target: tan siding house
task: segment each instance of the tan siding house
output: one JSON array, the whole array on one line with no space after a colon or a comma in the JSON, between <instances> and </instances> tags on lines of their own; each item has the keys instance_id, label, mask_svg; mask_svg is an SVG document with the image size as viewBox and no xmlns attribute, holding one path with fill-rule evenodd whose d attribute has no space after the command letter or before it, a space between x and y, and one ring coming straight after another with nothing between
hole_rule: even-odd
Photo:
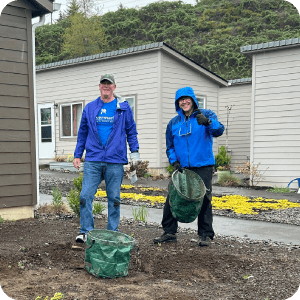
<instances>
[{"instance_id":1,"label":"tan siding house","mask_svg":"<svg viewBox=\"0 0 300 300\"><path fill-rule=\"evenodd\" d=\"M0 43L1 47L0 52L0 216L5 219L18 219L22 218L33 217L34 206L37 202L37 174L35 132L33 66L32 35L32 31L31 18L37 16L48 13L52 11L52 2L48 1L30 1L30 2L18 0L10 3L3 10L0 17Z\"/></svg>"},{"instance_id":2,"label":"tan siding house","mask_svg":"<svg viewBox=\"0 0 300 300\"><path fill-rule=\"evenodd\" d=\"M260 163L260 169L264 174L265 179L263 184L268 186L286 186L292 180L300 177L300 86L300 38L295 39L272 42L256 45L249 45L241 48L241 52L252 57L252 76L251 129L250 160L256 164ZM290 188L299 188L295 181Z\"/></svg>"},{"instance_id":3,"label":"tan siding house","mask_svg":"<svg viewBox=\"0 0 300 300\"><path fill-rule=\"evenodd\" d=\"M220 121L225 125L226 130L222 137L215 139L214 148L215 155L219 146L226 145L232 158L231 167L249 160L255 165L260 163L260 171L264 173L265 179L259 184L271 186L286 186L292 179L300 177L299 145L300 93L299 84L300 48L299 39L294 39L242 47L240 51L253 58L253 77L226 81L197 64L164 43L159 43L137 47L45 65L37 66L38 101L40 106L47 105L53 110L54 119L52 123L55 128L52 152L44 158L48 161L56 155L73 153L76 142L76 135L63 135L65 123L76 125L70 113L65 117L62 113L62 108L73 102L76 112L76 105L83 105L99 96L98 86L100 74L109 72L115 74L117 82L117 92L126 97L133 107L139 135L141 159L150 161L150 167L153 174L159 174L168 164L165 141L165 132L168 122L175 114L174 96L177 89L186 86L192 86L201 105L216 112ZM40 162L44 161L40 146ZM297 188L296 181L290 187Z\"/></svg>"},{"instance_id":4,"label":"tan siding house","mask_svg":"<svg viewBox=\"0 0 300 300\"><path fill-rule=\"evenodd\" d=\"M233 170L235 165L240 165L250 160L250 140L251 118L251 103L252 91L251 78L242 78L244 79L233 80L229 80L229 86L220 89L219 98L219 118L225 126L225 132L218 140L219 145L223 145L227 147L229 156L231 154L231 166Z\"/></svg>"},{"instance_id":5,"label":"tan siding house","mask_svg":"<svg viewBox=\"0 0 300 300\"><path fill-rule=\"evenodd\" d=\"M37 97L39 113L46 107L55 115L54 122L54 132L52 152L47 152L49 148L49 140L47 143L47 150L43 148L43 144L39 142L39 157L41 163L51 160L57 155L65 155L74 152L76 141L76 120L85 104L99 97L99 91L98 87L100 76L106 73L114 74L117 86L116 92L127 99L133 108L138 132L141 160L149 160L149 166L153 174L164 173L168 163L166 155L165 134L167 123L175 114L175 93L178 88L185 86L192 86L195 90L197 97L205 97L206 108L210 108L218 114L218 95L220 87L227 86L227 81L210 72L184 56L164 43L156 43L132 48L39 66L37 66ZM43 135L42 130L44 125L39 123L39 135ZM72 130L65 129L71 126Z\"/></svg>"}]
</instances>

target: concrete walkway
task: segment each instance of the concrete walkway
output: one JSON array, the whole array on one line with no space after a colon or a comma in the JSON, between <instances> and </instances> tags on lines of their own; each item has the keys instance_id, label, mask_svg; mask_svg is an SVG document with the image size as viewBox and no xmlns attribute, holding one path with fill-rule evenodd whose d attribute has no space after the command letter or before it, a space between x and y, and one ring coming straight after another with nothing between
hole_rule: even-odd
<instances>
[{"instance_id":1,"label":"concrete walkway","mask_svg":"<svg viewBox=\"0 0 300 300\"><path fill-rule=\"evenodd\" d=\"M217 176L213 176L213 184L212 193L214 196L227 195L232 195L236 194L245 196L250 197L259 197L275 199L286 199L290 201L300 203L300 194L294 193L296 192L290 193L274 193L259 189L253 189L230 187L223 187L214 184L217 180ZM145 186L163 188L167 189L169 181L167 180L156 180L158 181L143 179L138 179L138 181L133 185L138 186L140 185ZM78 177L78 173L71 173L65 172L67 173L52 171L45 171L41 170L38 172L42 175L56 177L66 178L71 180ZM130 181L126 178L123 179L123 184L130 184ZM104 180L101 184L101 186L105 186Z\"/></svg>"},{"instance_id":2,"label":"concrete walkway","mask_svg":"<svg viewBox=\"0 0 300 300\"><path fill-rule=\"evenodd\" d=\"M287 244L291 243L300 246L300 226L267 222L248 220L230 218L222 216L214 216L213 223L214 229L216 234L237 236L238 237L247 237L254 240L268 240L280 242ZM161 223L163 210L154 208L147 208L148 214L147 221L150 222ZM133 218L133 208L138 208L138 206L125 205L121 204L121 217L128 218ZM51 195L41 194L39 201L40 205L52 203L53 198ZM180 222L178 226L185 228L190 228L197 231L197 220L192 223L185 224ZM102 203L107 207L107 201ZM104 212L107 216L107 208ZM62 200L66 201L66 197Z\"/></svg>"}]
</instances>

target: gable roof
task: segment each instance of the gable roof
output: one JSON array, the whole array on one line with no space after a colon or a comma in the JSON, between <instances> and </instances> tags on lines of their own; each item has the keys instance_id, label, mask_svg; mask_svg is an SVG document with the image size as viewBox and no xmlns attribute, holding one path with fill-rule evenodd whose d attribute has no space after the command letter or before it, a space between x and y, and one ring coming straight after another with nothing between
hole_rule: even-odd
<instances>
[{"instance_id":1,"label":"gable roof","mask_svg":"<svg viewBox=\"0 0 300 300\"><path fill-rule=\"evenodd\" d=\"M36 66L36 71L41 71L56 68L77 65L84 63L88 63L104 59L108 59L123 56L135 54L143 52L152 51L162 50L167 52L176 58L182 61L219 84L222 85L227 86L228 84L227 80L226 80L212 72L207 69L184 55L170 46L163 42L153 43L124 49L108 52L87 56L71 59L61 61L47 64L41 65Z\"/></svg>"},{"instance_id":2,"label":"gable roof","mask_svg":"<svg viewBox=\"0 0 300 300\"><path fill-rule=\"evenodd\" d=\"M252 54L264 51L277 50L278 48L282 49L283 47L288 48L298 46L300 46L300 38L298 37L299 38L288 39L279 41L275 41L264 43L249 45L243 46L240 48L240 52L251 55Z\"/></svg>"}]
</instances>

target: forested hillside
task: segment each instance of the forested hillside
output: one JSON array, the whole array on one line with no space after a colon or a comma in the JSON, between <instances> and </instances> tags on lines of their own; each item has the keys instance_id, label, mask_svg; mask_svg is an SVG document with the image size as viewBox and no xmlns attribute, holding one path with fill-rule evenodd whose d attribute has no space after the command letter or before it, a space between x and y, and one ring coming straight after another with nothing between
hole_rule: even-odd
<instances>
[{"instance_id":1,"label":"forested hillside","mask_svg":"<svg viewBox=\"0 0 300 300\"><path fill-rule=\"evenodd\" d=\"M201 0L195 5L185 4L180 1L153 3L140 9L127 9L121 6L116 12L110 12L100 16L95 16L88 18L77 2L73 0L69 6L67 11L56 24L43 26L36 29L36 64L43 64L71 58L136 46L144 44L163 41L201 65L226 79L251 77L251 60L244 55L240 53L240 47L245 45L300 37L300 17L296 8L289 1L277 0Z\"/></svg>"}]
</instances>

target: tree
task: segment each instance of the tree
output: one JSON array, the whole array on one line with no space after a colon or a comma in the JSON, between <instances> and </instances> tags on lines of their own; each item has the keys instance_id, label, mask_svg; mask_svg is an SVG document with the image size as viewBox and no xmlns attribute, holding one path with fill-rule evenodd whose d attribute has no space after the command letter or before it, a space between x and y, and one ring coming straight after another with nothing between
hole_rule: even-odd
<instances>
[{"instance_id":1,"label":"tree","mask_svg":"<svg viewBox=\"0 0 300 300\"><path fill-rule=\"evenodd\" d=\"M80 6L77 0L72 0L68 1L68 3L67 8L65 12L66 17L74 16L77 13L79 13Z\"/></svg>"},{"instance_id":2,"label":"tree","mask_svg":"<svg viewBox=\"0 0 300 300\"><path fill-rule=\"evenodd\" d=\"M36 65L42 64L49 63L64 59L69 56L67 53L63 52L62 48L63 38L62 38L65 31L66 21L62 20L56 24L50 25L49 24L36 28L35 34L36 38L35 37L36 47Z\"/></svg>"},{"instance_id":3,"label":"tree","mask_svg":"<svg viewBox=\"0 0 300 300\"><path fill-rule=\"evenodd\" d=\"M88 29L84 29L74 25L72 30L70 29L64 39L64 47L60 45L61 53L53 55L52 46L47 46L49 42L54 40L55 49L59 49L57 43L61 43L62 39L57 34L55 39L44 34L38 41L36 51L41 58L40 62L48 62L71 58L70 53L65 49L78 48L77 41L85 50L78 51L72 50L73 55L77 56L104 51L112 51L155 42L165 42L169 45L209 70L226 79L232 79L246 77L251 77L251 59L239 51L241 46L300 37L300 21L299 14L296 8L286 0L201 0L195 5L186 4L181 1L161 1L152 3L137 10L133 8L126 9L122 4L117 11L107 13L102 16L95 16L89 19L83 18L95 13L97 7L96 0L70 0L70 6L63 19L53 26L64 27L61 35L65 34L65 29L71 26L70 18L74 16L73 22L77 18L75 14L81 13L81 20L89 20L83 27ZM77 38L75 33L71 43L71 32L75 32L75 29L81 32ZM101 34L103 28L106 40ZM91 33L95 28L96 32ZM98 34L100 39L96 38Z\"/></svg>"},{"instance_id":4,"label":"tree","mask_svg":"<svg viewBox=\"0 0 300 300\"><path fill-rule=\"evenodd\" d=\"M66 28L65 33L63 36L63 50L70 53L71 57L76 57L90 55L94 54L101 53L107 43L102 26L102 24L99 17L95 16L90 18L85 17L82 13L77 13L72 16L68 17L71 23L70 27Z\"/></svg>"}]
</instances>

